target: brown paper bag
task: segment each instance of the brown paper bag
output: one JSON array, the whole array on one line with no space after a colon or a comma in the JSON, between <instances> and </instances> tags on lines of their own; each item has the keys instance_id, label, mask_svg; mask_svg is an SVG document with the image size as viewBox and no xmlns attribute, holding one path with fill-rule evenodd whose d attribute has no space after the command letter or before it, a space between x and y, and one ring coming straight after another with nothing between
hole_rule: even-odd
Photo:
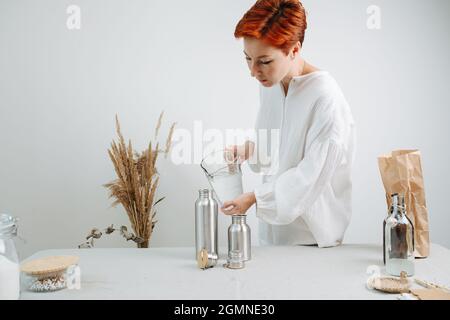
<instances>
[{"instance_id":1,"label":"brown paper bag","mask_svg":"<svg viewBox=\"0 0 450 320\"><path fill-rule=\"evenodd\" d=\"M405 203L408 217L414 225L414 236L415 258L426 258L429 254L429 241L428 214L426 204L420 152L417 150L397 150L388 155L378 157L378 164L386 194L388 209L391 205L391 199L390 195L394 193L405 194Z\"/></svg>"},{"instance_id":2,"label":"brown paper bag","mask_svg":"<svg viewBox=\"0 0 450 320\"><path fill-rule=\"evenodd\" d=\"M417 297L421 300L450 300L450 293L440 289L435 288L432 288L428 289L412 289L410 290L413 295Z\"/></svg>"}]
</instances>

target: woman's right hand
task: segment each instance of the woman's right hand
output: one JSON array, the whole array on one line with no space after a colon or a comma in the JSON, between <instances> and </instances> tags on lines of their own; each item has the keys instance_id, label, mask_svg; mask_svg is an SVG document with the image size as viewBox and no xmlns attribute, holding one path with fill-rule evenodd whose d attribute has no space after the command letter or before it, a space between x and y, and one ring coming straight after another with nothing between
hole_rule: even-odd
<instances>
[{"instance_id":1,"label":"woman's right hand","mask_svg":"<svg viewBox=\"0 0 450 320\"><path fill-rule=\"evenodd\" d=\"M235 145L227 146L225 150L233 152L234 158L238 158L239 162L243 162L249 159L253 154L255 145L254 142L250 141L246 141L244 144L240 145Z\"/></svg>"}]
</instances>

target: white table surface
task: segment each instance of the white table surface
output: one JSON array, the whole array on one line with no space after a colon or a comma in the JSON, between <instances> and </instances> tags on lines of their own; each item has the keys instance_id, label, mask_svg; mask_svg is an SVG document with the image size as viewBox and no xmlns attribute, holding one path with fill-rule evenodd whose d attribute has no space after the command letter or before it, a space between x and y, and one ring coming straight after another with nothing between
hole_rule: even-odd
<instances>
[{"instance_id":1,"label":"white table surface","mask_svg":"<svg viewBox=\"0 0 450 320\"><path fill-rule=\"evenodd\" d=\"M240 299L397 299L399 295L386 294L366 288L367 268L372 265L378 265L384 275L381 246L371 245L343 245L332 248L321 248L309 246L292 246L252 247L252 261L247 262L244 269L232 270L223 267L226 248L221 248L219 264L215 267L205 270L198 269L194 258L195 250L189 247L172 248L168 247L141 249L128 248L112 249L83 249L47 250L38 252L24 261L54 255L76 255L80 257L79 265L81 269L81 290L65 289L60 291L47 293L36 293L27 291L22 288L21 299L191 299L195 300ZM450 250L433 243L429 258L415 260L416 274L417 278L450 286Z\"/></svg>"}]
</instances>

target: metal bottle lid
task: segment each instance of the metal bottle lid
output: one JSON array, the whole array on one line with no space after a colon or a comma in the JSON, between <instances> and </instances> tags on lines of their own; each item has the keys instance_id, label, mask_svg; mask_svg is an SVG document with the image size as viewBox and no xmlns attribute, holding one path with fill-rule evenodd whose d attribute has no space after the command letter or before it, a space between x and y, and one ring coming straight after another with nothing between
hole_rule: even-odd
<instances>
[{"instance_id":1,"label":"metal bottle lid","mask_svg":"<svg viewBox=\"0 0 450 320\"><path fill-rule=\"evenodd\" d=\"M210 255L206 249L203 249L198 252L197 259L197 263L199 268L204 270L205 269L213 267L216 265L218 259L217 254L212 253Z\"/></svg>"}]
</instances>

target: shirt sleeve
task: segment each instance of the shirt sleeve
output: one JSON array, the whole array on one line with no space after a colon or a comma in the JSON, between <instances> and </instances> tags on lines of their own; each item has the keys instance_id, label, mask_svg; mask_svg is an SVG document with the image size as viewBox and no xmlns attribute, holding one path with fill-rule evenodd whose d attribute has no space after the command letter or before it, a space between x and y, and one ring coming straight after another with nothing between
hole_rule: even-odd
<instances>
[{"instance_id":1,"label":"shirt sleeve","mask_svg":"<svg viewBox=\"0 0 450 320\"><path fill-rule=\"evenodd\" d=\"M298 165L282 173L273 181L262 184L254 190L256 199L256 215L267 223L277 225L284 225L292 222L304 213L314 202L332 178L336 168L341 160L343 153L338 134L338 121L336 109L329 103L324 106L317 106L313 119L308 132L305 155Z\"/></svg>"},{"instance_id":2,"label":"shirt sleeve","mask_svg":"<svg viewBox=\"0 0 450 320\"><path fill-rule=\"evenodd\" d=\"M249 166L251 170L255 173L260 173L261 171L261 166L258 160L258 155L259 151L258 140L256 137L257 133L256 132L254 136L247 138L247 140L253 142L254 146L252 155L247 159L248 166Z\"/></svg>"},{"instance_id":3,"label":"shirt sleeve","mask_svg":"<svg viewBox=\"0 0 450 320\"><path fill-rule=\"evenodd\" d=\"M247 162L251 170L255 173L261 173L261 166L258 155L259 151L259 145L261 137L258 136L259 131L259 127L261 120L262 114L261 109L263 105L263 97L262 84L259 88L260 103L260 107L258 110L254 126L254 130L250 133L252 134L247 135L246 140L253 142L254 146L253 153L249 158Z\"/></svg>"}]
</instances>

